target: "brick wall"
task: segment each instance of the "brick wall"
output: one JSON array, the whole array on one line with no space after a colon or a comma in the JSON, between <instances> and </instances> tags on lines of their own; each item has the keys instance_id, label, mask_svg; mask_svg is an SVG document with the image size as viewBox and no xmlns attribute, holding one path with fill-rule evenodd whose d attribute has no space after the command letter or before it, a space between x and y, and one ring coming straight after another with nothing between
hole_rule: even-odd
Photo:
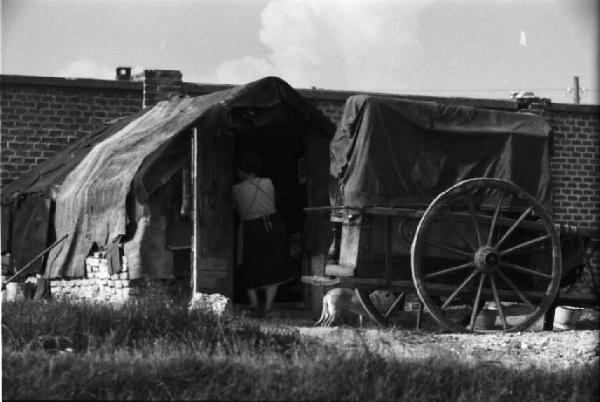
<instances>
[{"instance_id":1,"label":"brick wall","mask_svg":"<svg viewBox=\"0 0 600 402\"><path fill-rule=\"evenodd\" d=\"M592 234L592 239L587 250L587 258L589 258L589 268L584 271L582 279L575 287L575 291L588 292L593 288L600 286L600 119L599 108L580 105L555 105L551 113L547 116L547 120L552 127L554 132L551 165L553 192L554 221L559 224L572 225L589 230Z\"/></svg>"},{"instance_id":2,"label":"brick wall","mask_svg":"<svg viewBox=\"0 0 600 402\"><path fill-rule=\"evenodd\" d=\"M566 223L576 224L581 227L598 230L598 221L600 214L600 136L599 115L592 113L585 113L569 111L553 111L548 120L554 130L553 149L551 165L554 194L553 206L554 210L554 217L557 223Z\"/></svg>"},{"instance_id":3,"label":"brick wall","mask_svg":"<svg viewBox=\"0 0 600 402\"><path fill-rule=\"evenodd\" d=\"M30 170L31 167L45 160L70 143L87 134L107 121L136 112L142 108L141 83L92 80L69 80L58 78L3 76L0 85L0 114L1 118L0 135L0 186L13 180Z\"/></svg>"}]
</instances>

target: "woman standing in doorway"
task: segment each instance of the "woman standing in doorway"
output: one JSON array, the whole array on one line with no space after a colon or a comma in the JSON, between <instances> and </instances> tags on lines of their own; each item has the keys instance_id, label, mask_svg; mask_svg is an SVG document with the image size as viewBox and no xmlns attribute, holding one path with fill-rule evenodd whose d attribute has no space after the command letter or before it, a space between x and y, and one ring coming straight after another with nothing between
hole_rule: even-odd
<instances>
[{"instance_id":1,"label":"woman standing in doorway","mask_svg":"<svg viewBox=\"0 0 600 402\"><path fill-rule=\"evenodd\" d=\"M237 172L240 183L233 186L233 198L239 214L240 220L238 235L237 264L242 266L241 273L243 284L247 291L251 309L256 315L260 315L257 291L262 288L266 291L264 314L269 315L277 292L278 286L293 279L294 275L291 266L291 261L287 241L287 232L282 220L275 208L275 193L272 181L268 178L259 177L262 164L260 159L255 153L243 153Z\"/></svg>"}]
</instances>

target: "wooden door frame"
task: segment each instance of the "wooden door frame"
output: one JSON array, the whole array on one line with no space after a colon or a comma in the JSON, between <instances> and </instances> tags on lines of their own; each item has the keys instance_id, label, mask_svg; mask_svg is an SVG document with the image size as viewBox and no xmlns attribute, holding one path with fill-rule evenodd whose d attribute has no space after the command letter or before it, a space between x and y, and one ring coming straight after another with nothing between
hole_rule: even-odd
<instances>
[{"instance_id":1,"label":"wooden door frame","mask_svg":"<svg viewBox=\"0 0 600 402\"><path fill-rule=\"evenodd\" d=\"M219 293L229 297L233 296L233 253L231 241L233 227L229 218L223 213L231 213L231 183L223 180L227 177L233 162L233 155L225 154L231 145L228 131L218 130L199 132L198 127L193 127L191 156L192 160L192 222L193 226L192 251L192 294L200 292ZM211 185L206 185L208 179ZM210 235L214 232L214 238ZM207 176L211 177L210 181Z\"/></svg>"}]
</instances>

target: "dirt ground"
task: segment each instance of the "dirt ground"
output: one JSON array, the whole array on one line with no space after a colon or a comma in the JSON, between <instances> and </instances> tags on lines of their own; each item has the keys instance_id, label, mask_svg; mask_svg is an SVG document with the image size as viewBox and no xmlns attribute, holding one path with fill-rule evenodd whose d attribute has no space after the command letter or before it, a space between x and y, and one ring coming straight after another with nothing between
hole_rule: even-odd
<instances>
[{"instance_id":1,"label":"dirt ground","mask_svg":"<svg viewBox=\"0 0 600 402\"><path fill-rule=\"evenodd\" d=\"M315 320L306 313L302 314L288 311L281 311L278 317L261 321L261 326L267 330L286 330L297 331L303 336L333 344L345 349L367 347L372 351L393 355L399 358L418 359L433 356L445 356L468 360L474 360L480 363L503 365L511 367L570 367L575 365L591 363L600 359L600 313L596 310L585 310L574 330L534 331L507 333L500 332L482 333L447 333L428 316L425 316L420 330L415 329L416 313L411 311L399 312L400 316L392 327L380 328L370 323L364 325L362 329L356 326L345 324L329 328L313 327Z\"/></svg>"}]
</instances>

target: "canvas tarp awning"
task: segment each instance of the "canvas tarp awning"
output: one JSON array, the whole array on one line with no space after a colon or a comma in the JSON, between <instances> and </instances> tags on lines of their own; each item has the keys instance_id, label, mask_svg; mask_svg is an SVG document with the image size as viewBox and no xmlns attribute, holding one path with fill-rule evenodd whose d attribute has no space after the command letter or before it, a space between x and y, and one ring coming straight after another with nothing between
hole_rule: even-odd
<instances>
[{"instance_id":1,"label":"canvas tarp awning","mask_svg":"<svg viewBox=\"0 0 600 402\"><path fill-rule=\"evenodd\" d=\"M426 205L441 192L461 180L478 177L506 178L548 205L550 194L549 143L551 128L543 118L537 115L490 110L464 106L361 95L348 98L342 117L331 145L330 173L336 181L330 191L332 205L358 207L372 206L391 207L405 207Z\"/></svg>"},{"instance_id":2,"label":"canvas tarp awning","mask_svg":"<svg viewBox=\"0 0 600 402\"><path fill-rule=\"evenodd\" d=\"M26 264L47 246L54 238L54 225L49 225L50 213L50 198L57 187L93 148L97 144L108 138L142 114L142 112L108 123L89 135L69 145L49 159L35 166L26 174L13 181L2 188L2 241L1 248L2 252L11 252L14 266L18 268ZM31 272L39 272L44 261L40 258L32 265Z\"/></svg>"},{"instance_id":3,"label":"canvas tarp awning","mask_svg":"<svg viewBox=\"0 0 600 402\"><path fill-rule=\"evenodd\" d=\"M23 179L10 184L3 189L3 215L12 213L18 201L49 194L53 188L57 189L55 219L55 235L57 239L68 233L68 238L49 253L45 277L82 277L84 273L84 260L94 243L100 247L105 247L124 234L127 221L126 210L126 198L131 189L139 202L143 202L175 173L175 169L159 170L152 167L165 164L164 158L177 158L180 164L189 157L189 141L182 141L180 158L173 152L179 138L192 126L198 127L198 133L228 129L231 119L231 111L237 108L257 110L256 118L252 123L257 127L280 124L290 115L324 135L330 135L326 127L331 124L286 83L275 77L268 77L249 84L198 97L182 97L164 101L141 113L120 121L71 147L71 154L63 152ZM318 203L327 200L327 191L314 186L308 200ZM11 249L18 249L18 243L27 242L28 238L11 236ZM33 250L18 256L22 260L34 257ZM56 158L69 156L64 165ZM328 161L324 160L321 168L325 173Z\"/></svg>"}]
</instances>

